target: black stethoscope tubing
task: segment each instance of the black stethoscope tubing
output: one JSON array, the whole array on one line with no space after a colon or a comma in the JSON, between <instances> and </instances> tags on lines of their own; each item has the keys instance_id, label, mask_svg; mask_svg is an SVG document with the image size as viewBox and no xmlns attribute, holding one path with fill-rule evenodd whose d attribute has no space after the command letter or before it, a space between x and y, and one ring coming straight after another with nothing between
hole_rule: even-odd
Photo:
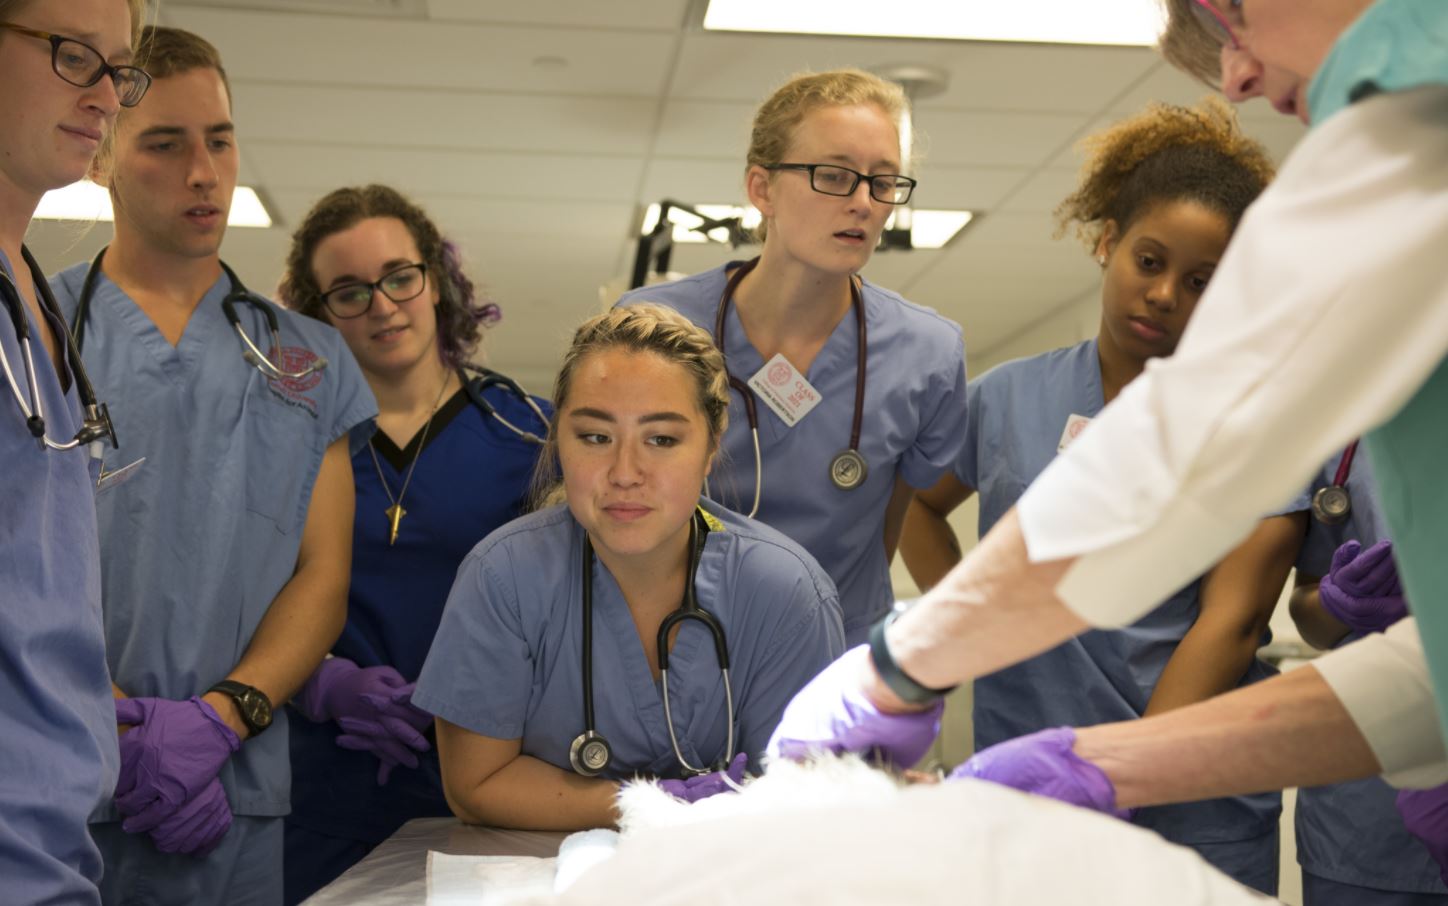
<instances>
[{"instance_id":1,"label":"black stethoscope tubing","mask_svg":"<svg viewBox=\"0 0 1448 906\"><path fill-rule=\"evenodd\" d=\"M479 365L465 363L457 370L466 394L473 405L486 415L496 420L518 437L532 444L544 445L550 422L547 416L533 398L514 380L500 373ZM543 427L543 434L539 435L515 425L500 413L484 396L484 391L493 386L501 387L528 407Z\"/></svg>"},{"instance_id":2,"label":"black stethoscope tubing","mask_svg":"<svg viewBox=\"0 0 1448 906\"><path fill-rule=\"evenodd\" d=\"M329 364L325 357L318 356L305 368L299 371L288 371L272 360L258 348L242 326L236 307L236 302L244 302L262 314L273 342L273 347L279 357L281 348L279 319L272 304L248 290L235 273L225 262L219 262L229 281L228 292L221 303L224 315L242 343L242 355L245 361L269 379L294 380L324 370ZM107 249L103 247L94 258L86 274L78 300L71 332L77 352L83 348L84 336L96 284Z\"/></svg>"},{"instance_id":3,"label":"black stethoscope tubing","mask_svg":"<svg viewBox=\"0 0 1448 906\"><path fill-rule=\"evenodd\" d=\"M713 768L691 765L684 756L674 729L668 689L668 638L671 631L685 620L695 620L703 624L711 636L724 683L727 724L726 753L720 764L728 765L734 757L735 724L727 645L722 625L713 614L698 605L695 587L695 575L709 527L701 511L696 509L690 526L689 553L682 604L663 619L656 635L665 719L674 753L686 776L704 774ZM596 776L608 767L612 753L608 741L596 731L592 676L592 576L594 555L591 543L585 531L582 558L582 645L581 662L583 677L582 692L585 730L573 742L570 749L570 762L575 771L585 776Z\"/></svg>"},{"instance_id":4,"label":"black stethoscope tubing","mask_svg":"<svg viewBox=\"0 0 1448 906\"><path fill-rule=\"evenodd\" d=\"M1348 518L1352 511L1351 497L1346 487L1359 442L1355 439L1346 447L1336 470L1332 484L1315 492L1311 501L1311 509L1314 516L1319 522L1328 525L1340 524Z\"/></svg>"},{"instance_id":5,"label":"black stethoscope tubing","mask_svg":"<svg viewBox=\"0 0 1448 906\"><path fill-rule=\"evenodd\" d=\"M26 421L28 430L40 443L42 447L60 451L96 444L108 438L113 448L118 448L114 427L105 404L99 402L81 359L80 349L69 332L64 332L64 348L62 367L68 363L83 412L83 422L74 439L66 443L56 443L47 437L41 396L39 392L29 340L30 333L23 300L18 288L4 271L0 269L0 292L15 328L18 343L24 360L31 403L29 407L25 405L10 370L8 360L4 362L6 373ZM28 249L22 244L22 258L30 272L38 301L48 314L63 326L65 320L42 271ZM92 455L100 455L97 447Z\"/></svg>"},{"instance_id":6,"label":"black stethoscope tubing","mask_svg":"<svg viewBox=\"0 0 1448 906\"><path fill-rule=\"evenodd\" d=\"M866 384L868 342L865 311L858 279L852 276L850 280L851 306L855 316L858 336L854 399L849 447L835 456L830 465L831 479L840 490L851 490L862 485L868 472L867 464L859 450L863 419L863 406ZM715 344L726 361L726 374L730 387L741 394L754 443L756 469L754 502L748 515L752 517L757 514L762 490L762 459L759 442L759 425L756 405L752 389L728 370L724 339L728 307L741 280L758 265L760 259L756 257L740 265L729 277L717 307L714 334Z\"/></svg>"}]
</instances>

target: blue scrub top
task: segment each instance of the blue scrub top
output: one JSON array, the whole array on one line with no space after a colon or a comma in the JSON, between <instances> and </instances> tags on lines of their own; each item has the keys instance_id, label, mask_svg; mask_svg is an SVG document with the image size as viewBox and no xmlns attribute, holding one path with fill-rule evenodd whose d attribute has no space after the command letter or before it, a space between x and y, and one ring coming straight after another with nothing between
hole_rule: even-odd
<instances>
[{"instance_id":1,"label":"blue scrub top","mask_svg":"<svg viewBox=\"0 0 1448 906\"><path fill-rule=\"evenodd\" d=\"M498 739L522 739L522 753L570 771L569 748L583 730L581 612L583 530L563 504L520 518L488 536L463 562L413 699L417 705L474 733ZM844 642L836 593L830 580L806 552L770 527L709 504L705 506L724 526L708 533L696 573L696 600L719 619L725 633L737 721L735 749L748 753L752 770L761 769L763 750L786 704L805 683L844 651ZM660 689L654 680L626 600L600 558L595 558L593 573L593 681L596 728L611 744L614 760L602 776L619 781L640 774L677 778L681 774L665 723ZM711 634L692 619L682 624L670 653L670 703L681 749L692 764L713 764L726 753L725 696Z\"/></svg>"},{"instance_id":2,"label":"blue scrub top","mask_svg":"<svg viewBox=\"0 0 1448 906\"><path fill-rule=\"evenodd\" d=\"M1089 631L1043 654L975 681L974 691L975 745L979 749L1045 728L1062 725L1086 726L1141 717L1166 665L1199 613L1200 580L1195 580L1134 624L1122 629ZM1003 364L970 383L965 445L956 467L957 478L979 494L979 533L983 537L1057 454L1069 415L1093 418L1105 407L1097 345L1093 338L1071 347ZM1280 811L1280 794L1274 793L1142 809L1134 821L1178 843L1199 844L1247 840L1273 831ZM1243 686L1276 673L1267 664L1254 659L1242 681ZM1305 496L1287 511L1305 509Z\"/></svg>"},{"instance_id":3,"label":"blue scrub top","mask_svg":"<svg viewBox=\"0 0 1448 906\"><path fill-rule=\"evenodd\" d=\"M1298 862L1308 873L1336 882L1374 889L1448 896L1438 868L1424 846L1408 833L1395 806L1396 791L1377 777L1343 784L1299 789L1295 816ZM1360 446L1346 483L1353 506L1347 521L1333 526L1312 519L1296 566L1300 572L1319 577L1327 575L1335 550L1348 540L1358 540L1364 548L1391 536L1377 496L1369 454ZM1320 473L1313 490L1332 484L1342 454L1337 455ZM1350 634L1341 645L1355 640L1358 636Z\"/></svg>"},{"instance_id":4,"label":"blue scrub top","mask_svg":"<svg viewBox=\"0 0 1448 906\"><path fill-rule=\"evenodd\" d=\"M107 656L115 682L128 695L181 699L201 694L235 667L279 590L292 578L312 490L326 446L377 413L375 401L338 332L318 321L279 309L283 365L294 371L317 355L329 361L324 371L296 380L269 380L242 359L239 341L219 306L229 287L224 275L207 291L174 348L150 319L113 281L98 276L82 354L100 397L108 402L121 447L107 453L108 464L147 458L133 478L101 495L98 502ZM219 773L235 815L286 814L290 779L285 713L282 708L270 730L245 742ZM88 265L81 264L52 278L53 289L68 316L73 314ZM243 303L236 306L244 328L264 351L271 345L262 313ZM115 820L116 812L109 806L99 820Z\"/></svg>"},{"instance_id":5,"label":"blue scrub top","mask_svg":"<svg viewBox=\"0 0 1448 906\"><path fill-rule=\"evenodd\" d=\"M914 489L930 488L956 459L965 427L965 363L960 326L865 280L862 292L867 331L867 371L860 449L869 467L865 483L851 491L837 489L828 473L833 457L848 446L854 409L858 332L852 313L842 318L805 374L823 400L791 429L761 400L756 403L764 476L758 518L801 544L829 574L839 590L848 645L864 642L870 626L888 611L894 599L883 540L886 511L897 473ZM728 429L710 479L710 496L737 511L748 512L754 496L755 458L747 412L737 391L731 394ZM732 263L676 282L638 289L623 295L618 305L653 302L674 308L712 334L721 297ZM732 304L726 318L723 346L731 374L746 383L765 363L746 335Z\"/></svg>"},{"instance_id":6,"label":"blue scrub top","mask_svg":"<svg viewBox=\"0 0 1448 906\"><path fill-rule=\"evenodd\" d=\"M477 408L460 389L438 412L420 455L415 438L399 451L383 434L373 437L379 452L376 465L365 444L351 458L358 499L353 537L353 562L347 622L332 652L366 667L389 664L409 680L417 679L435 635L460 563L480 540L524 511L540 446L524 440ZM334 722L315 723L295 716L290 724L293 783L291 823L321 833L376 844L412 818L451 815L442 791L436 748L421 755L418 769L396 768L385 787L376 785L378 761L373 754L342 749L334 743L340 730ZM484 398L510 423L545 437L547 428L523 402L496 385L484 391ZM384 512L391 504L377 474L379 466L394 495L417 454L404 502L407 511L395 544L389 544L390 522ZM547 415L550 404L536 399Z\"/></svg>"},{"instance_id":7,"label":"blue scrub top","mask_svg":"<svg viewBox=\"0 0 1448 906\"><path fill-rule=\"evenodd\" d=\"M42 450L29 430L4 376L0 375L0 461L4 464L5 490L0 496L0 724L0 870L6 901L20 903L99 903L100 855L87 830L86 819L114 790L119 764L115 716L105 658L100 595L100 568L95 509L95 479L100 468L84 447L68 451ZM67 443L81 426L82 414L74 382L63 392L37 324L26 308L30 345L49 438ZM0 325L0 344L27 406L31 404L22 351L7 314ZM49 318L62 349L65 325ZM14 277L9 260L0 252L0 267Z\"/></svg>"}]
</instances>

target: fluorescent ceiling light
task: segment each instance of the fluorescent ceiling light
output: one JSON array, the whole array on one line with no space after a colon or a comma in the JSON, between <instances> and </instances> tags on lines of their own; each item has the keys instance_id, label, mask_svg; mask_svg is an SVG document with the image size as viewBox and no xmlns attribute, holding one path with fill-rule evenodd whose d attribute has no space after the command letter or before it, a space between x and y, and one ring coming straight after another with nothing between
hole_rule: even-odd
<instances>
[{"instance_id":1,"label":"fluorescent ceiling light","mask_svg":"<svg viewBox=\"0 0 1448 906\"><path fill-rule=\"evenodd\" d=\"M930 210L912 209L912 247L919 249L939 249L947 243L971 221L974 212L955 210ZM707 238L692 228L701 224L701 220L685 211L670 207L669 220L674 224L673 241L677 243L704 243L712 240L723 243L729 240L724 228L715 229ZM700 204L694 206L701 214L716 220L742 216L744 229L751 230L762 220L757 209L723 204ZM643 235L650 233L659 220L659 204L654 204L647 207L641 229ZM893 215L887 223L887 227L893 226Z\"/></svg>"},{"instance_id":2,"label":"fluorescent ceiling light","mask_svg":"<svg viewBox=\"0 0 1448 906\"><path fill-rule=\"evenodd\" d=\"M35 214L36 219L81 221L88 222L115 220L108 191L104 188L89 181L80 181L60 189L47 192L43 197ZM228 226L266 228L273 226L273 220L256 191L252 187L238 186L234 192L228 219Z\"/></svg>"},{"instance_id":3,"label":"fluorescent ceiling light","mask_svg":"<svg viewBox=\"0 0 1448 906\"><path fill-rule=\"evenodd\" d=\"M895 0L885 8L876 0L709 0L703 26L708 30L884 37L1140 46L1153 46L1165 25L1157 0L997 0L988 3L981 0Z\"/></svg>"}]
</instances>

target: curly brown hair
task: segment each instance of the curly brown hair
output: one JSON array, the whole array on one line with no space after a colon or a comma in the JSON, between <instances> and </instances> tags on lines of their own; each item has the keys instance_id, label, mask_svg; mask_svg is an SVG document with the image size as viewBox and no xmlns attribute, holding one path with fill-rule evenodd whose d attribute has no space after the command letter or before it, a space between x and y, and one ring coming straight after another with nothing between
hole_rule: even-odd
<instances>
[{"instance_id":1,"label":"curly brown hair","mask_svg":"<svg viewBox=\"0 0 1448 906\"><path fill-rule=\"evenodd\" d=\"M1241 132L1234 111L1223 100L1211 96L1192 107L1154 103L1141 113L1085 138L1081 143L1087 154L1078 188L1055 209L1058 238L1074 225L1076 233L1092 250L1098 245L1107 221L1113 221L1122 234L1148 209L1163 202L1194 201L1225 216L1233 231L1244 212L1272 179L1275 169L1264 146Z\"/></svg>"},{"instance_id":2,"label":"curly brown hair","mask_svg":"<svg viewBox=\"0 0 1448 906\"><path fill-rule=\"evenodd\" d=\"M439 353L445 364L455 369L471 357L481 337L481 326L499 321L502 313L496 304L478 297L474 284L464 272L459 251L454 244L446 240L428 215L394 188L373 184L361 187L345 187L329 193L313 206L293 235L285 274L278 289L278 298L291 309L325 322L327 318L311 260L322 241L369 218L383 217L399 219L409 231L426 266L427 277L435 282L439 295L437 311Z\"/></svg>"}]
</instances>

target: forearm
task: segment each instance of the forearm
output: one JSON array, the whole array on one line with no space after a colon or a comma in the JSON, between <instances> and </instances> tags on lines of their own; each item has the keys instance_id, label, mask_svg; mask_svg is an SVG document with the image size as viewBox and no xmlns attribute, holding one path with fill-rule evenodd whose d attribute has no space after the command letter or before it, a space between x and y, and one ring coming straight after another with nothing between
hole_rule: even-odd
<instances>
[{"instance_id":1,"label":"forearm","mask_svg":"<svg viewBox=\"0 0 1448 906\"><path fill-rule=\"evenodd\" d=\"M953 530L945 516L916 499L911 504L906 514L900 546L900 553L911 576L922 591L928 590L938 584L962 558L961 548Z\"/></svg>"},{"instance_id":2,"label":"forearm","mask_svg":"<svg viewBox=\"0 0 1448 906\"><path fill-rule=\"evenodd\" d=\"M244 655L227 677L257 687L277 706L286 701L306 682L341 633L346 615L347 575L333 564L314 563L296 573L276 597L258 627Z\"/></svg>"},{"instance_id":3,"label":"forearm","mask_svg":"<svg viewBox=\"0 0 1448 906\"><path fill-rule=\"evenodd\" d=\"M571 831L614 826L620 817L614 805L620 786L619 782L585 777L530 756L520 755L477 784L466 788L457 788L445 781L445 794L450 807L460 820L466 823L527 830Z\"/></svg>"},{"instance_id":4,"label":"forearm","mask_svg":"<svg viewBox=\"0 0 1448 906\"><path fill-rule=\"evenodd\" d=\"M1180 642L1159 679L1143 716L1151 716L1208 699L1233 689L1238 685L1254 660L1261 636L1260 627L1241 621L1208 621L1204 618L1199 620Z\"/></svg>"},{"instance_id":5,"label":"forearm","mask_svg":"<svg viewBox=\"0 0 1448 906\"><path fill-rule=\"evenodd\" d=\"M1320 650L1331 650L1351 631L1348 627L1329 614L1322 606L1317 581L1299 583L1292 593L1289 607L1292 618L1297 629L1307 643Z\"/></svg>"},{"instance_id":6,"label":"forearm","mask_svg":"<svg viewBox=\"0 0 1448 906\"><path fill-rule=\"evenodd\" d=\"M1382 769L1346 709L1315 669L1309 666L1203 702L1139 720L1078 729L1075 753L1103 770L1116 788L1118 805L1124 808L1206 799L1303 786L1330 784L1375 775Z\"/></svg>"},{"instance_id":7,"label":"forearm","mask_svg":"<svg viewBox=\"0 0 1448 906\"><path fill-rule=\"evenodd\" d=\"M948 687L998 670L1049 649L1089 628L1088 624L1065 607L1055 596L1054 589L1071 561L1030 563L1014 509L1009 511L965 558L911 610L891 625L887 640L894 659L909 676L928 687ZM869 693L880 705L903 707L876 682L869 686Z\"/></svg>"},{"instance_id":8,"label":"forearm","mask_svg":"<svg viewBox=\"0 0 1448 906\"><path fill-rule=\"evenodd\" d=\"M907 511L916 493L903 478L897 474L892 495L887 504L882 541L885 547L887 562L894 560L899 545Z\"/></svg>"}]
</instances>

